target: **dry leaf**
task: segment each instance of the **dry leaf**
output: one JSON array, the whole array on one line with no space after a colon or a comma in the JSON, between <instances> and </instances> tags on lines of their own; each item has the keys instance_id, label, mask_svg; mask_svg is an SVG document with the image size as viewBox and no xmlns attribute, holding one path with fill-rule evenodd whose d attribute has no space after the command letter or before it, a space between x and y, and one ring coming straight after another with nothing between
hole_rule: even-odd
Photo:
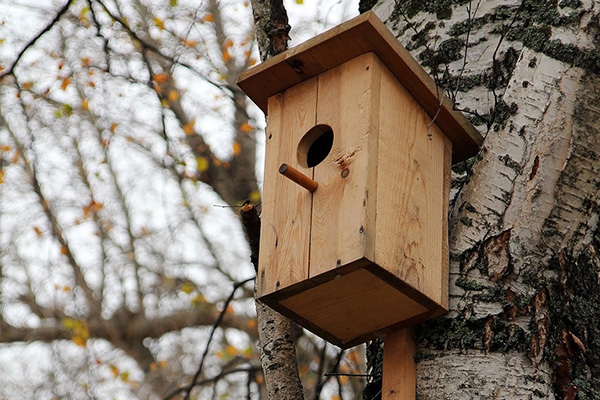
<instances>
[{"instance_id":1,"label":"dry leaf","mask_svg":"<svg viewBox=\"0 0 600 400\"><path fill-rule=\"evenodd\" d=\"M248 122L246 122L242 124L239 129L247 133L249 133L255 128L248 123Z\"/></svg>"},{"instance_id":2,"label":"dry leaf","mask_svg":"<svg viewBox=\"0 0 600 400\"><path fill-rule=\"evenodd\" d=\"M61 88L64 92L70 83L71 85L71 79L68 77L67 77L62 80L61 87Z\"/></svg>"}]
</instances>

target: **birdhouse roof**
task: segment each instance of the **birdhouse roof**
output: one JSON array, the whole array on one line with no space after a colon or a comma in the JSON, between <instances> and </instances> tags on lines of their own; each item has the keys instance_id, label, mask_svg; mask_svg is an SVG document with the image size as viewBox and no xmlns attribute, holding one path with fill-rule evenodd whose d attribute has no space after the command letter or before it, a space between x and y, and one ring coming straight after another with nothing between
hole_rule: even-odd
<instances>
[{"instance_id":1,"label":"birdhouse roof","mask_svg":"<svg viewBox=\"0 0 600 400\"><path fill-rule=\"evenodd\" d=\"M473 125L459 112L454 110L452 102L443 95L443 91L400 43L373 11L369 11L280 54L240 74L237 85L266 113L268 98L317 75L336 67L360 55L371 52L375 53L398 80L411 94L453 143L453 163L464 160L476 154L483 141L482 137Z\"/></svg>"}]
</instances>

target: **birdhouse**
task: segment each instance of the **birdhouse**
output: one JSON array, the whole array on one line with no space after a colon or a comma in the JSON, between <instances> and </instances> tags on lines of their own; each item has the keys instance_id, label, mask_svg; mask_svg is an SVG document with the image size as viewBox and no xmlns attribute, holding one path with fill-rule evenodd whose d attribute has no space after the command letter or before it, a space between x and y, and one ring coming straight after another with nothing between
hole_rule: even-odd
<instances>
[{"instance_id":1,"label":"birdhouse","mask_svg":"<svg viewBox=\"0 0 600 400\"><path fill-rule=\"evenodd\" d=\"M331 342L345 348L446 312L448 308L448 230L447 221L451 164L475 155L482 141L481 136L463 115L454 111L448 99L442 100L442 92L373 12L368 12L273 58L241 74L238 84L267 115L266 149L257 294L265 303Z\"/></svg>"}]
</instances>

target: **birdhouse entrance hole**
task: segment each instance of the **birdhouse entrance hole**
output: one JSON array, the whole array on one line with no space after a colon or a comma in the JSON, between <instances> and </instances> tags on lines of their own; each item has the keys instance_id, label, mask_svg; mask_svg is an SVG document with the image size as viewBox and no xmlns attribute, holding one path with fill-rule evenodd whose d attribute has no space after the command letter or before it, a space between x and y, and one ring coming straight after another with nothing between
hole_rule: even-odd
<instances>
[{"instance_id":1,"label":"birdhouse entrance hole","mask_svg":"<svg viewBox=\"0 0 600 400\"><path fill-rule=\"evenodd\" d=\"M332 149L334 136L333 131L329 125L319 124L310 129L302 138L299 143L297 154L300 165L306 168L312 168L319 164L325 159Z\"/></svg>"}]
</instances>

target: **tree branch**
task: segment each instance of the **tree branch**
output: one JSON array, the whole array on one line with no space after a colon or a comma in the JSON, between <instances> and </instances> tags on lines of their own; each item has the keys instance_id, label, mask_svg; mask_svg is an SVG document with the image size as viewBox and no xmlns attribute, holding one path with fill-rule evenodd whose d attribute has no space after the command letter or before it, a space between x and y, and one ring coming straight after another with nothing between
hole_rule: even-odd
<instances>
[{"instance_id":1,"label":"tree branch","mask_svg":"<svg viewBox=\"0 0 600 400\"><path fill-rule=\"evenodd\" d=\"M52 20L46 27L27 43L24 47L18 54L15 60L9 68L2 72L0 72L0 79L5 76L13 74L14 69L26 51L30 48L46 33L55 25L68 10L70 5L73 3L73 0L69 0L58 12Z\"/></svg>"}]
</instances>

